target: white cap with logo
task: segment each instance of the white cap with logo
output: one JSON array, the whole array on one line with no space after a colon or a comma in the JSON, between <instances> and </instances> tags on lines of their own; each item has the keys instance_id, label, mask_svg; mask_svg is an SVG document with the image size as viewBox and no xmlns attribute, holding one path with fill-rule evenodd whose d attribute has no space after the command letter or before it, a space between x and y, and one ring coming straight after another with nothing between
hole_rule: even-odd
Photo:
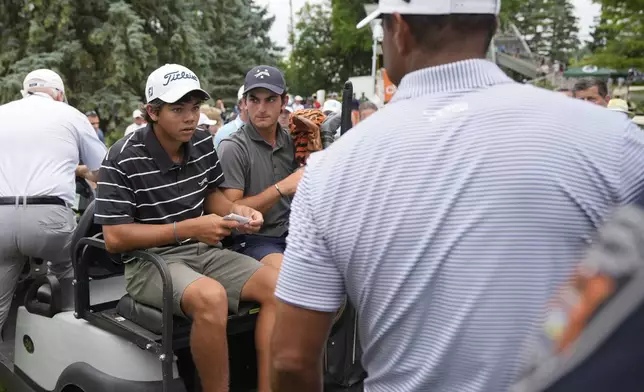
<instances>
[{"instance_id":1,"label":"white cap with logo","mask_svg":"<svg viewBox=\"0 0 644 392\"><path fill-rule=\"evenodd\" d=\"M243 84L238 91L238 95L237 96L238 98L238 102L242 100L243 99L244 89L245 91L245 87Z\"/></svg>"},{"instance_id":2,"label":"white cap with logo","mask_svg":"<svg viewBox=\"0 0 644 392\"><path fill-rule=\"evenodd\" d=\"M205 99L210 99L209 94L201 88L199 79L195 74L186 67L176 64L166 64L151 73L147 79L146 88L146 99L148 103L155 99L159 99L164 102L169 103L174 103L190 92L197 91L203 94Z\"/></svg>"},{"instance_id":3,"label":"white cap with logo","mask_svg":"<svg viewBox=\"0 0 644 392\"><path fill-rule=\"evenodd\" d=\"M23 82L23 88L22 92L23 96L26 96L28 92L36 88L52 88L60 91L64 93L65 91L62 79L56 72L48 69L39 69L31 72L26 76Z\"/></svg>"},{"instance_id":4,"label":"white cap with logo","mask_svg":"<svg viewBox=\"0 0 644 392\"><path fill-rule=\"evenodd\" d=\"M134 110L132 115L133 119L142 118L143 118L143 114L141 110L137 109L135 110Z\"/></svg>"},{"instance_id":5,"label":"white cap with logo","mask_svg":"<svg viewBox=\"0 0 644 392\"><path fill-rule=\"evenodd\" d=\"M357 28L360 29L379 17L383 14L391 14L395 13L411 15L438 15L461 14L490 14L499 15L501 4L501 0L380 0L377 9L360 22L358 23Z\"/></svg>"}]
</instances>

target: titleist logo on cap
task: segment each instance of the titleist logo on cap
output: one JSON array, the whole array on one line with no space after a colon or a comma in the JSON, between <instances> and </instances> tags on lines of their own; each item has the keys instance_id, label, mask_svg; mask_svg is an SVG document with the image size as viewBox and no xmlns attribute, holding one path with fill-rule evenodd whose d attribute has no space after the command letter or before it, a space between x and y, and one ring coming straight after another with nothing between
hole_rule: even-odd
<instances>
[{"instance_id":1,"label":"titleist logo on cap","mask_svg":"<svg viewBox=\"0 0 644 392\"><path fill-rule=\"evenodd\" d=\"M166 86L170 83L177 80L186 79L191 79L197 81L198 81L198 79L194 74L186 72L175 71L164 75L165 82L162 86Z\"/></svg>"}]
</instances>

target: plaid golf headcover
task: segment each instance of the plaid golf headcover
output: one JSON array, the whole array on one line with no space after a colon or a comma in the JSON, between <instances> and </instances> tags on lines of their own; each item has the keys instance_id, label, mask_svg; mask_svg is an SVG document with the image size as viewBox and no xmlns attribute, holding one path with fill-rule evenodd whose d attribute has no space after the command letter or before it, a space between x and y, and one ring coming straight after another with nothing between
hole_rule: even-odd
<instances>
[{"instance_id":1,"label":"plaid golf headcover","mask_svg":"<svg viewBox=\"0 0 644 392\"><path fill-rule=\"evenodd\" d=\"M323 149L320 132L320 127L326 117L319 109L304 109L296 111L289 116L289 129L295 145L295 157L297 162L301 165L305 165L307 159L312 152L319 151Z\"/></svg>"}]
</instances>

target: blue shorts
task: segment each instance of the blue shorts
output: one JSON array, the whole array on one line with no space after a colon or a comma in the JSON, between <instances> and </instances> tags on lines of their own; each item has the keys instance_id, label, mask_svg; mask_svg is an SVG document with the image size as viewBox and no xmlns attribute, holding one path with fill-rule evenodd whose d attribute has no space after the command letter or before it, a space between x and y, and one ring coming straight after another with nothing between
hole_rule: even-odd
<instances>
[{"instance_id":1,"label":"blue shorts","mask_svg":"<svg viewBox=\"0 0 644 392\"><path fill-rule=\"evenodd\" d=\"M279 237L273 237L257 235L239 235L234 238L234 243L232 250L260 261L268 255L276 253L283 254L286 247L286 234Z\"/></svg>"}]
</instances>

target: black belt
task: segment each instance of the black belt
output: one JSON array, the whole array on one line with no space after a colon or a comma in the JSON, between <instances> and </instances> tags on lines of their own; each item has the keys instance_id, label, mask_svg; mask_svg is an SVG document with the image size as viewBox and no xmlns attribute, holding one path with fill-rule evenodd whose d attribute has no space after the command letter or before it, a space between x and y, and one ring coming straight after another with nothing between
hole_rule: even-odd
<instances>
[{"instance_id":1,"label":"black belt","mask_svg":"<svg viewBox=\"0 0 644 392\"><path fill-rule=\"evenodd\" d=\"M6 197L0 197L0 205L25 205L23 204L32 205L57 205L66 206L66 204L63 200L58 197L50 196L31 196L23 197L10 196Z\"/></svg>"}]
</instances>

